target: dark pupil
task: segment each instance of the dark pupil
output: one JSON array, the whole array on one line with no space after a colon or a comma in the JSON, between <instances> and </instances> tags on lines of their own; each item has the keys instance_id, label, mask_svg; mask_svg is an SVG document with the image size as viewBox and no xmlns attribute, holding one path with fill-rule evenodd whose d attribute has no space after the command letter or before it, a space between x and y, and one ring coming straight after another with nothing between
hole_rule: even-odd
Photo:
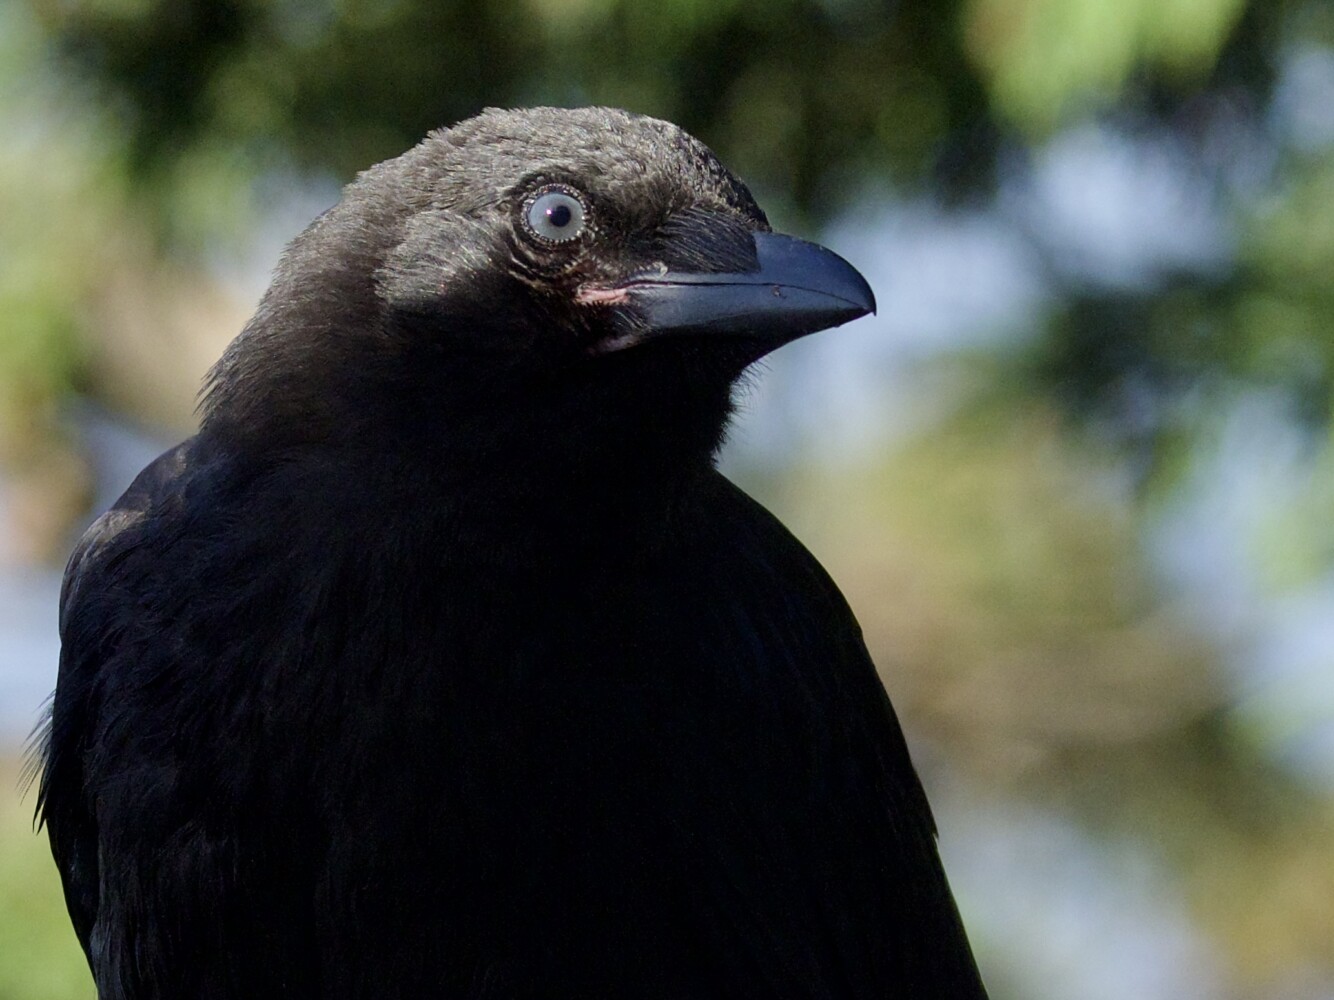
<instances>
[{"instance_id":1,"label":"dark pupil","mask_svg":"<svg viewBox=\"0 0 1334 1000\"><path fill-rule=\"evenodd\" d=\"M566 205L560 204L547 210L547 214L548 218L553 225L558 228L563 227L571 221L572 214L570 208Z\"/></svg>"}]
</instances>

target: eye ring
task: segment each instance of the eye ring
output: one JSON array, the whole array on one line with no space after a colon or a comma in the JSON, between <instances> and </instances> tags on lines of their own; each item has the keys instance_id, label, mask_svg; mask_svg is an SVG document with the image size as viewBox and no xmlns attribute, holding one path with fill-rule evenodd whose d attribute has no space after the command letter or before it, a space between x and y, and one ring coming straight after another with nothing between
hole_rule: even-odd
<instances>
[{"instance_id":1,"label":"eye ring","mask_svg":"<svg viewBox=\"0 0 1334 1000\"><path fill-rule=\"evenodd\" d=\"M522 225L526 234L541 245L556 246L569 243L579 238L587 228L588 211L583 196L573 188L558 184L547 184L533 191L524 201L521 214Z\"/></svg>"}]
</instances>

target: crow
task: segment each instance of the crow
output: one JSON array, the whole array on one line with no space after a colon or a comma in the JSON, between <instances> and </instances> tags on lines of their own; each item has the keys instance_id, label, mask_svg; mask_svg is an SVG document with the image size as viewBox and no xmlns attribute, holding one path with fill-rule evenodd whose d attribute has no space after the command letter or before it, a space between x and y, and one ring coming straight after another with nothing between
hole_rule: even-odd
<instances>
[{"instance_id":1,"label":"crow","mask_svg":"<svg viewBox=\"0 0 1334 1000\"><path fill-rule=\"evenodd\" d=\"M285 251L256 313L208 376L197 434L152 462L77 544L63 581L59 677L42 749L39 807L100 1000L207 1000L445 998L980 998L986 996L937 853L934 823L893 711L844 598L812 556L767 512L714 469L738 378L759 358L794 338L868 314L875 301L861 274L824 247L774 233L746 187L701 143L670 123L614 109L487 110L362 173Z\"/></svg>"}]
</instances>

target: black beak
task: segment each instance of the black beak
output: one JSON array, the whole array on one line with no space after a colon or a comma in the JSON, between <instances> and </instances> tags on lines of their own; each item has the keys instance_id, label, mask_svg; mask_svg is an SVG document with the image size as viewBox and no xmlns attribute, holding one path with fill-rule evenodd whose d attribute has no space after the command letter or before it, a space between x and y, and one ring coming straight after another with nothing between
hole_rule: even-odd
<instances>
[{"instance_id":1,"label":"black beak","mask_svg":"<svg viewBox=\"0 0 1334 1000\"><path fill-rule=\"evenodd\" d=\"M668 272L634 278L621 287L642 328L603 347L611 350L663 336L698 335L735 336L762 342L767 351L805 335L842 324L875 311L875 297L862 275L841 257L820 245L776 233L756 232L754 238L758 269L736 273Z\"/></svg>"}]
</instances>

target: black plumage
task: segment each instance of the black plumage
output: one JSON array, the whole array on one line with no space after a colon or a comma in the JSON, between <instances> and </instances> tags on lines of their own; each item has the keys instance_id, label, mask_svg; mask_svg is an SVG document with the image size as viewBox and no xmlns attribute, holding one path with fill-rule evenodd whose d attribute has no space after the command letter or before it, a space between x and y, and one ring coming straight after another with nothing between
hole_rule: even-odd
<instances>
[{"instance_id":1,"label":"black plumage","mask_svg":"<svg viewBox=\"0 0 1334 1000\"><path fill-rule=\"evenodd\" d=\"M824 249L775 235L744 187L699 143L668 123L606 109L485 112L364 173L286 252L256 315L210 375L199 434L156 460L81 540L67 571L61 609L62 659L39 797L72 917L103 999L185 998L984 997L938 858L929 808L851 612L820 566L780 524L712 468L738 375L782 341L864 314L874 304L860 275Z\"/></svg>"}]
</instances>

